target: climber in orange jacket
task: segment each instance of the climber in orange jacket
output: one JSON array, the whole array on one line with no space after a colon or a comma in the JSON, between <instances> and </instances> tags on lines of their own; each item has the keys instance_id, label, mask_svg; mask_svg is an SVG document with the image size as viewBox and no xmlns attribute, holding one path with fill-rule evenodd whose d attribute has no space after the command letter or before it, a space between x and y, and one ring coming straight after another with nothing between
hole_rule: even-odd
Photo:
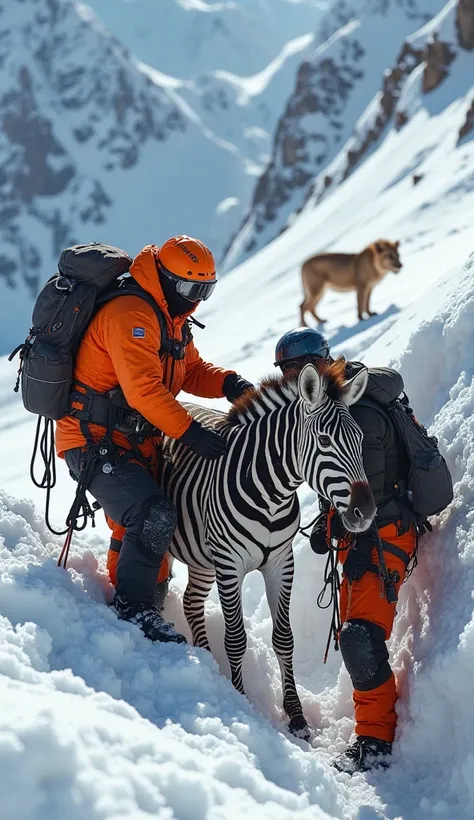
<instances>
[{"instance_id":1,"label":"climber in orange jacket","mask_svg":"<svg viewBox=\"0 0 474 820\"><path fill-rule=\"evenodd\" d=\"M157 580L166 581L168 575L166 556L176 523L176 512L173 504L160 489L155 481L162 433L175 438L206 459L218 458L226 451L226 443L221 435L197 422L175 398L181 389L196 396L235 400L252 385L234 372L203 361L195 347L187 320L200 302L210 297L217 281L213 256L203 243L185 235L167 240L162 247L146 246L135 259L130 270L132 278L152 299L153 305L139 295L121 295L102 306L91 321L77 352L74 375L74 412L57 421L56 447L76 479L81 475L91 445L108 438L110 442L88 481L88 489L103 508L113 534L108 561L111 580L117 584L113 605L120 618L137 623L150 640L185 641L162 617L156 600Z\"/></svg>"}]
</instances>

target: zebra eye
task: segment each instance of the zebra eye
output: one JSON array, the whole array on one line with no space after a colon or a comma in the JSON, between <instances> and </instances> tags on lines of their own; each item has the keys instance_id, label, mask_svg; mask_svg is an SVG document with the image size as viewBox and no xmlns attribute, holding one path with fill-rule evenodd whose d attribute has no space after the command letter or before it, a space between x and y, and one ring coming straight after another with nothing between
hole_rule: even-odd
<instances>
[{"instance_id":1,"label":"zebra eye","mask_svg":"<svg viewBox=\"0 0 474 820\"><path fill-rule=\"evenodd\" d=\"M329 447L331 443L331 440L329 436L325 435L320 435L318 441L320 446L325 447Z\"/></svg>"}]
</instances>

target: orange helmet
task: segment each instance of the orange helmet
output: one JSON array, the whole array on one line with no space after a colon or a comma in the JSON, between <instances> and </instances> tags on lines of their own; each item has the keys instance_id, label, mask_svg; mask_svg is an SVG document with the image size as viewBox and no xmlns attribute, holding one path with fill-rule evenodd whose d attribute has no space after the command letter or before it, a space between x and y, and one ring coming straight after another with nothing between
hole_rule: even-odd
<instances>
[{"instance_id":1,"label":"orange helmet","mask_svg":"<svg viewBox=\"0 0 474 820\"><path fill-rule=\"evenodd\" d=\"M177 292L182 296L192 302L209 299L213 291L217 280L214 260L211 252L201 241L185 235L180 235L167 240L158 251L157 262L159 271L173 282Z\"/></svg>"}]
</instances>

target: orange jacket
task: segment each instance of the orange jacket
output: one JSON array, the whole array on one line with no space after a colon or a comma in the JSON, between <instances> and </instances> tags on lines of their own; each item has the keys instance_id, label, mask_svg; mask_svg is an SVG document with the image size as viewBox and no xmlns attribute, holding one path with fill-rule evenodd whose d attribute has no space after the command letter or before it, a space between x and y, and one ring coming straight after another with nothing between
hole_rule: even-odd
<instances>
[{"instance_id":1,"label":"orange jacket","mask_svg":"<svg viewBox=\"0 0 474 820\"><path fill-rule=\"evenodd\" d=\"M100 309L91 322L79 347L76 359L74 378L97 391L105 392L119 385L128 403L152 424L169 436L177 439L189 428L192 418L175 397L182 389L194 395L210 398L223 397L222 387L225 377L232 372L203 361L192 341L186 346L185 359L175 361L169 356L158 356L161 344L159 322L152 307L138 296L126 295L113 300ZM169 315L155 265L155 246L146 246L135 259L131 267L132 276L155 300L162 310L170 336L180 341L186 317L180 316L173 319ZM56 447L59 455L63 455L63 451L86 444L78 420L71 415L57 421L56 436ZM114 432L113 439L118 445L128 449L130 445L123 433ZM140 448L146 457L150 455L157 440L147 439ZM98 441L104 434L104 428L90 424L91 436ZM132 333L136 327L140 333Z\"/></svg>"}]
</instances>

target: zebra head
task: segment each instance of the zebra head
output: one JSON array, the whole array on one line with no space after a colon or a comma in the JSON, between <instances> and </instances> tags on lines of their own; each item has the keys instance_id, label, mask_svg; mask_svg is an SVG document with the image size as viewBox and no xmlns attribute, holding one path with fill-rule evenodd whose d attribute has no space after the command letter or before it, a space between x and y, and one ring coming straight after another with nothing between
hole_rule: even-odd
<instances>
[{"instance_id":1,"label":"zebra head","mask_svg":"<svg viewBox=\"0 0 474 820\"><path fill-rule=\"evenodd\" d=\"M319 495L329 500L340 515L347 530L354 532L364 531L369 527L376 511L376 505L365 474L362 457L362 432L347 408L359 399L365 390L369 373L365 367L349 380L343 380L343 362L337 361L330 365L324 364L325 370L321 375L313 364L307 364L299 374L298 388L303 414L299 446L300 469L302 477Z\"/></svg>"}]
</instances>

